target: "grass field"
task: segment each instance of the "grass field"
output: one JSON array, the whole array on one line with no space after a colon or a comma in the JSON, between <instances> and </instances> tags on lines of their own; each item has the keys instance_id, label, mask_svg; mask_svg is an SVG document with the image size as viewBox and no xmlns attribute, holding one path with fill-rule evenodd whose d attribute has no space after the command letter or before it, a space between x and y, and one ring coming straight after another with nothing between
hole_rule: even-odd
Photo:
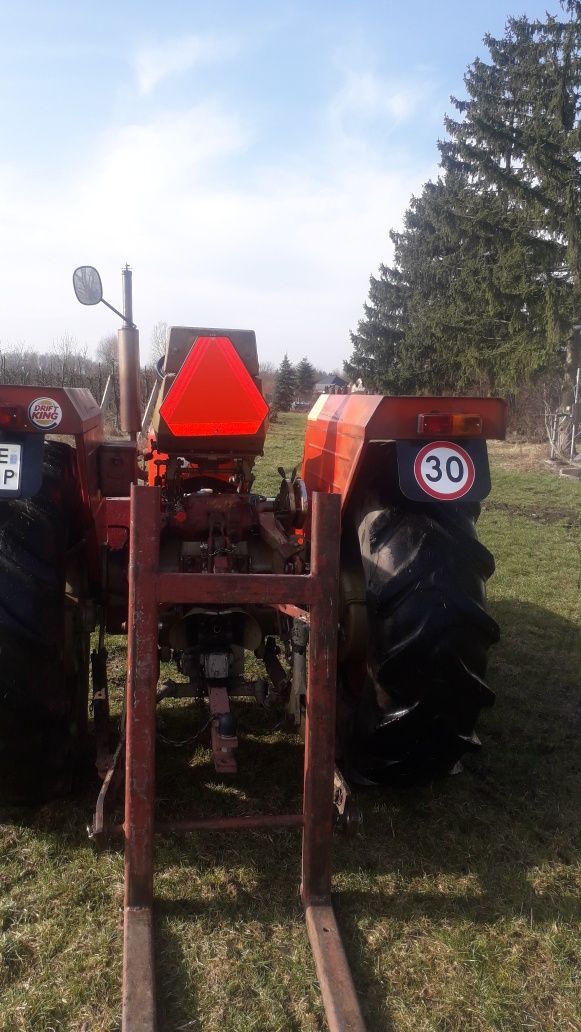
<instances>
[{"instance_id":1,"label":"grass field","mask_svg":"<svg viewBox=\"0 0 581 1032\"><path fill-rule=\"evenodd\" d=\"M499 698L480 724L483 752L466 762L464 773L433 785L406 791L367 790L360 798L364 819L363 831L355 840L336 838L334 885L336 909L370 1032L529 1030L571 1032L581 1029L581 864L581 484L533 471L513 471L505 461L493 462L493 491L480 520L480 537L496 555L497 570L489 589L491 611L502 627L502 642L492 653L489 679ZM202 835L161 842L157 851L156 918L159 1018L161 1032L314 1032L325 1027L298 896L299 842L295 832L270 834ZM84 834L96 786L90 786L81 797L34 811L3 811L0 831L0 1028L4 1032L111 1032L120 1026L122 856L117 852L94 853ZM241 775L232 786L213 777L205 749L173 748L162 740L159 746L159 805L163 812L246 813L298 805L302 749L293 739L272 734L254 707L241 714L245 731L239 751ZM283 416L272 428L256 487L272 491L277 481L276 466L292 467L300 458L304 416ZM164 739L186 737L188 707L166 705L160 720ZM122 644L112 640L113 691L119 694L123 684Z\"/></svg>"}]
</instances>

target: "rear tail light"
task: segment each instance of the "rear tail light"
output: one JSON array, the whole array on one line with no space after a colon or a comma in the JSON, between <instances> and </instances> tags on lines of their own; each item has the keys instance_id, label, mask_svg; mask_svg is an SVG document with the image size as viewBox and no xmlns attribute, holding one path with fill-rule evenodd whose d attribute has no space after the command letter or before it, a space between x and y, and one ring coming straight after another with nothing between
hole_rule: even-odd
<instances>
[{"instance_id":1,"label":"rear tail light","mask_svg":"<svg viewBox=\"0 0 581 1032\"><path fill-rule=\"evenodd\" d=\"M439 436L443 435L456 436L476 436L482 433L483 424L482 417L476 414L444 413L423 413L418 415L418 434L425 436Z\"/></svg>"},{"instance_id":2,"label":"rear tail light","mask_svg":"<svg viewBox=\"0 0 581 1032\"><path fill-rule=\"evenodd\" d=\"M0 430L22 430L24 427L24 411L20 406L4 405L0 405Z\"/></svg>"}]
</instances>

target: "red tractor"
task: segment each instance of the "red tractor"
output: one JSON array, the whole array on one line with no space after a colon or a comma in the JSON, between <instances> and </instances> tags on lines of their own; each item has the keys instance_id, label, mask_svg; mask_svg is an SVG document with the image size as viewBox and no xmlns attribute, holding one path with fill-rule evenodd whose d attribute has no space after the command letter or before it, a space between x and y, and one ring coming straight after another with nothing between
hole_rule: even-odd
<instances>
[{"instance_id":1,"label":"red tractor","mask_svg":"<svg viewBox=\"0 0 581 1032\"><path fill-rule=\"evenodd\" d=\"M262 395L254 332L174 326L141 430L138 333L132 319L131 272L124 269L124 327L118 332L122 439L105 440L102 411L85 388L0 387L0 786L5 801L33 802L70 792L79 766L95 753L103 781L92 826L94 840L124 839L126 866L123 1026L125 1032L155 1029L152 929L153 833L297 825L303 834L302 898L330 1030L364 1028L329 897L332 825L358 819L349 786L432 778L452 771L464 753L480 747L474 727L481 707L491 705L494 696L484 681L487 651L499 630L485 609L485 583L494 570L493 558L475 535L480 500L490 491L486 439L505 437L505 404L492 398L383 397L357 394L320 397L308 417L302 470L282 475L276 498L253 493L253 464L264 448L269 409ZM251 696L292 723L305 740L304 800L301 814L160 821L155 812L155 714L161 699L174 696L208 700L208 743L217 773L235 774L238 739L235 699ZM119 741L112 746L107 697L106 633L128 634L128 668L125 716ZM100 276L89 266L74 272L76 297L87 305L103 301ZM249 652L261 659L267 677L249 680L244 671ZM159 682L160 660L174 660L181 679ZM115 824L113 799L125 782L125 819Z\"/></svg>"}]
</instances>

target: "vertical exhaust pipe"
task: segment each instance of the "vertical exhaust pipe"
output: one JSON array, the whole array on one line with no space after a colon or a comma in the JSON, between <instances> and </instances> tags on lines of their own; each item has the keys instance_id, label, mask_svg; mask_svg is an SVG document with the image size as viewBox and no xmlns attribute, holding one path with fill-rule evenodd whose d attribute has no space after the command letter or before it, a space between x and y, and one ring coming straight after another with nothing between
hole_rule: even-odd
<instances>
[{"instance_id":1,"label":"vertical exhaust pipe","mask_svg":"<svg viewBox=\"0 0 581 1032\"><path fill-rule=\"evenodd\" d=\"M134 441L141 430L140 376L139 343L139 333L133 322L132 303L132 272L127 264L122 271L123 289L123 312L126 323L118 331L118 351L120 398L120 428Z\"/></svg>"}]
</instances>

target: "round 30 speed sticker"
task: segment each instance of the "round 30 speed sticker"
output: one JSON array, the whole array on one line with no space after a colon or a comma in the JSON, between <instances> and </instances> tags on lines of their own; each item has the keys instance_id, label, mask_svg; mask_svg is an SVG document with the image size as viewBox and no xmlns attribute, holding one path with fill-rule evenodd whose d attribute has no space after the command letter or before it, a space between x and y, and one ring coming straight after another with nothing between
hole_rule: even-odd
<instances>
[{"instance_id":1,"label":"round 30 speed sticker","mask_svg":"<svg viewBox=\"0 0 581 1032\"><path fill-rule=\"evenodd\" d=\"M456 443L444 441L438 441L423 446L415 458L414 473L416 480L421 489L433 498L448 500L458 499L467 494L473 486L476 474L474 463L468 452Z\"/></svg>"}]
</instances>

